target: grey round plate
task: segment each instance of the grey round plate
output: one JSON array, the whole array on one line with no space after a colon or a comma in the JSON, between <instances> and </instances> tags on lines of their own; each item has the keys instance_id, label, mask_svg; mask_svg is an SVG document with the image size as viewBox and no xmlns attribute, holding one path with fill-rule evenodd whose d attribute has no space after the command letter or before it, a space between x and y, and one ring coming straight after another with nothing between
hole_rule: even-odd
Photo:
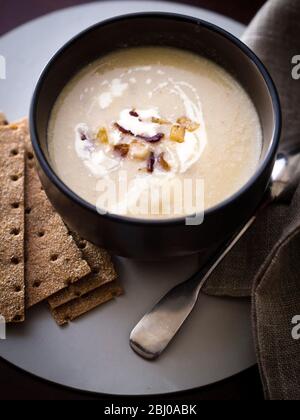
<instances>
[{"instance_id":1,"label":"grey round plate","mask_svg":"<svg viewBox=\"0 0 300 420\"><path fill-rule=\"evenodd\" d=\"M241 300L219 299L202 296L195 310L166 353L157 362L148 362L141 359L130 349L128 341L131 329L146 311L171 287L184 280L197 269L197 258L193 257L173 262L156 264L138 263L120 258L116 260L121 279L126 291L125 296L96 310L64 329L57 327L45 306L37 307L30 311L25 324L9 327L7 341L0 341L0 356L19 367L40 377L77 389L102 393L130 395L171 393L208 385L233 375L253 365L256 361L252 341L249 302ZM199 17L217 24L238 36L243 32L243 26L225 17L199 9L183 5L162 2L126 1L110 1L93 3L53 13L29 23L0 38L0 52L7 60L7 80L0 80L0 109L4 110L11 121L27 114L34 86L42 69L56 50L71 37L87 27L103 19L125 13L143 11L163 11L176 12Z\"/></svg>"}]
</instances>

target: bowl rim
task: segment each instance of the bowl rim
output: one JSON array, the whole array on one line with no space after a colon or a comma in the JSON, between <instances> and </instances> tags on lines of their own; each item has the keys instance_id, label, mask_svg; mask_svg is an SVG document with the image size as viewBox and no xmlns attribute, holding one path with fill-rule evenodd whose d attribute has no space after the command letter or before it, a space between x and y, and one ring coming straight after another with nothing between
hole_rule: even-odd
<instances>
[{"instance_id":1,"label":"bowl rim","mask_svg":"<svg viewBox=\"0 0 300 420\"><path fill-rule=\"evenodd\" d=\"M243 52L257 68L264 79L272 104L275 121L272 139L265 156L258 166L255 172L245 184L236 192L226 199L214 206L204 211L205 217L213 215L234 202L242 195L247 192L260 177L275 156L279 144L282 125L282 116L279 96L274 82L266 67L254 52L244 43L232 34L216 25L201 19L176 13L160 12L139 12L137 13L125 14L104 20L89 27L73 37L60 48L52 57L42 72L40 76L34 91L30 107L30 117L29 115L31 140L35 154L40 165L47 176L54 185L65 195L78 205L94 213L98 216L117 222L134 225L155 226L164 226L181 225L186 224L186 220L189 215L180 217L157 219L151 218L147 219L109 213L101 214L98 212L96 206L83 199L63 182L53 169L41 148L37 131L36 113L38 105L39 95L47 75L57 61L65 52L70 47L87 34L101 27L128 20L141 19L164 19L175 20L192 24L203 27L218 34L218 35L227 39Z\"/></svg>"}]
</instances>

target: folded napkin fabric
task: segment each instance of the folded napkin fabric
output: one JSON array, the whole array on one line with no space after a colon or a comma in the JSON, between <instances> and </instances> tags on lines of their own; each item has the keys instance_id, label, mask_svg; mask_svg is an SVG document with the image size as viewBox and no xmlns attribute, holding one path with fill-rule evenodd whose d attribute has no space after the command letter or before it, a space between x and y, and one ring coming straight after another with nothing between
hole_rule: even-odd
<instances>
[{"instance_id":1,"label":"folded napkin fabric","mask_svg":"<svg viewBox=\"0 0 300 420\"><path fill-rule=\"evenodd\" d=\"M253 318L253 326L257 355L266 397L268 399L300 399L300 341L292 337L293 319L300 314L300 186L295 194L291 204L274 204L269 207L213 274L205 290L207 294L218 296L245 297L252 296ZM281 151L288 150L292 147L300 150L300 80L296 80L292 77L293 57L300 54L300 0L269 0L254 19L244 35L243 39L265 64L276 84L281 100L283 115L283 129L280 147Z\"/></svg>"}]
</instances>

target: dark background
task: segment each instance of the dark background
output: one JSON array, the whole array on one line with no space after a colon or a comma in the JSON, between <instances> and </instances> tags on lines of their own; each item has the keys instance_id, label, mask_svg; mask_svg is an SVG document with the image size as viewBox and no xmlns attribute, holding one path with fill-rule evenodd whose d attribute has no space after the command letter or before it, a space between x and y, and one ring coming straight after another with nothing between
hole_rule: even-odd
<instances>
[{"instance_id":1,"label":"dark background","mask_svg":"<svg viewBox=\"0 0 300 420\"><path fill-rule=\"evenodd\" d=\"M27 21L46 13L59 9L89 2L90 1L78 0L0 0L0 35ZM265 0L251 0L247 1L243 0L176 0L179 2L193 5L212 10L235 19L245 24L249 23L252 18L260 7L265 3Z\"/></svg>"},{"instance_id":2,"label":"dark background","mask_svg":"<svg viewBox=\"0 0 300 420\"><path fill-rule=\"evenodd\" d=\"M23 372L0 359L0 400L35 400L39 399L43 400L106 399L106 397L96 396L65 389L59 386L50 384ZM177 400L181 399L188 400L259 400L264 399L257 366L232 378L206 388L182 393L168 397L168 400ZM32 19L55 10L89 2L81 0L0 0L0 35ZM235 19L245 24L249 23L260 7L264 4L266 0L253 0L249 1L241 0L182 0L181 2L212 10ZM135 398L135 402L147 403L148 398ZM117 398L111 402L121 403L121 398Z\"/></svg>"}]
</instances>

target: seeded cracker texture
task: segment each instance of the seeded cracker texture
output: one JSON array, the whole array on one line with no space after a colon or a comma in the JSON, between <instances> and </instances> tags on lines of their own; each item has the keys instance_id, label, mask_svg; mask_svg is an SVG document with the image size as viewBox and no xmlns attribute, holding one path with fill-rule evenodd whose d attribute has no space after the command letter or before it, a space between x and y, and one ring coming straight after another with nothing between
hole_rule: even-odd
<instances>
[{"instance_id":1,"label":"seeded cracker texture","mask_svg":"<svg viewBox=\"0 0 300 420\"><path fill-rule=\"evenodd\" d=\"M52 309L52 314L55 320L59 326L65 325L95 308L102 304L111 300L123 294L123 289L118 283L114 281L103 286L93 291L82 297L72 301L55 309Z\"/></svg>"},{"instance_id":2,"label":"seeded cracker texture","mask_svg":"<svg viewBox=\"0 0 300 420\"><path fill-rule=\"evenodd\" d=\"M72 235L77 245L82 251L83 256L93 271L86 277L71 285L67 288L57 293L48 300L50 307L54 309L79 297L83 296L105 284L116 280L117 276L115 269L110 256L106 251L80 238L78 234L72 232Z\"/></svg>"},{"instance_id":3,"label":"seeded cracker texture","mask_svg":"<svg viewBox=\"0 0 300 420\"><path fill-rule=\"evenodd\" d=\"M86 261L82 258L82 254L76 245L59 215L55 211L48 200L46 195L43 190L35 168L35 163L28 130L28 122L25 120L19 123L20 131L24 133L25 139L25 257L26 261L25 270L26 304L28 308L38 303L47 299L54 294L89 274L91 270Z\"/></svg>"},{"instance_id":4,"label":"seeded cracker texture","mask_svg":"<svg viewBox=\"0 0 300 420\"><path fill-rule=\"evenodd\" d=\"M24 252L24 151L22 135L15 126L3 126L1 123L6 123L5 116L0 115L0 226L0 315L3 316L7 323L24 321L25 317Z\"/></svg>"}]
</instances>

